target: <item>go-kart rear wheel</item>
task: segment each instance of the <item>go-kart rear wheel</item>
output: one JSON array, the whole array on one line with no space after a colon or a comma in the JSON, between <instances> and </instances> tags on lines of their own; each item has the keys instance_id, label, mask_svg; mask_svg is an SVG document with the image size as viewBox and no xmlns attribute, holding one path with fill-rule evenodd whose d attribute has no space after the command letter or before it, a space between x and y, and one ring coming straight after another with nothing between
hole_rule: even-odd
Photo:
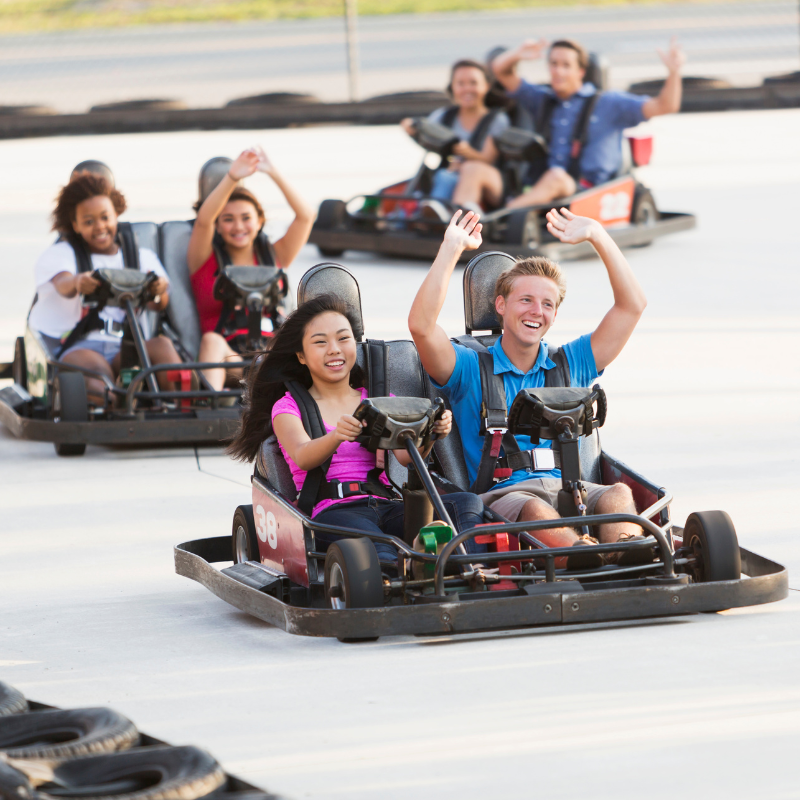
<instances>
[{"instance_id":1,"label":"go-kart rear wheel","mask_svg":"<svg viewBox=\"0 0 800 800\"><path fill-rule=\"evenodd\" d=\"M22 693L10 685L0 682L0 717L27 712L29 709L27 701Z\"/></svg>"},{"instance_id":2,"label":"go-kart rear wheel","mask_svg":"<svg viewBox=\"0 0 800 800\"><path fill-rule=\"evenodd\" d=\"M346 222L347 216L346 204L342 200L334 199L326 199L321 203L314 226L317 230L332 230L342 225ZM332 258L341 256L344 251L343 249L330 248L318 245L318 249L321 255Z\"/></svg>"},{"instance_id":3,"label":"go-kart rear wheel","mask_svg":"<svg viewBox=\"0 0 800 800\"><path fill-rule=\"evenodd\" d=\"M527 209L519 209L511 213L507 219L507 225L504 239L507 246L511 248L516 247L521 247L526 250L537 247L539 242L539 222L537 212Z\"/></svg>"},{"instance_id":4,"label":"go-kart rear wheel","mask_svg":"<svg viewBox=\"0 0 800 800\"><path fill-rule=\"evenodd\" d=\"M659 220L659 214L650 190L642 189L635 193L632 212L632 222L636 225L646 227L654 225Z\"/></svg>"},{"instance_id":5,"label":"go-kart rear wheel","mask_svg":"<svg viewBox=\"0 0 800 800\"><path fill-rule=\"evenodd\" d=\"M255 561L260 562L260 557L252 504L237 507L233 518L232 533L232 559L234 563L242 563L248 561Z\"/></svg>"},{"instance_id":6,"label":"go-kart rear wheel","mask_svg":"<svg viewBox=\"0 0 800 800\"><path fill-rule=\"evenodd\" d=\"M688 517L683 533L683 544L695 562L689 566L689 573L695 582L706 582L732 580L739 580L741 573L741 560L738 539L734 526L728 514L723 511L706 511L693 513Z\"/></svg>"},{"instance_id":7,"label":"go-kart rear wheel","mask_svg":"<svg viewBox=\"0 0 800 800\"><path fill-rule=\"evenodd\" d=\"M330 607L336 609L373 608L382 606L384 597L381 570L375 546L371 540L365 537L356 539L345 539L331 544L326 554L324 574L325 598Z\"/></svg>"},{"instance_id":8,"label":"go-kart rear wheel","mask_svg":"<svg viewBox=\"0 0 800 800\"><path fill-rule=\"evenodd\" d=\"M28 386L27 375L27 368L24 339L23 337L18 337L15 341L14 354L12 370L13 382L27 390Z\"/></svg>"},{"instance_id":9,"label":"go-kart rear wheel","mask_svg":"<svg viewBox=\"0 0 800 800\"><path fill-rule=\"evenodd\" d=\"M81 372L62 371L56 375L54 382L53 413L54 419L64 422L88 422L88 405L85 381ZM76 456L85 454L86 443L79 444L69 443L54 443L56 453L61 456Z\"/></svg>"}]
</instances>

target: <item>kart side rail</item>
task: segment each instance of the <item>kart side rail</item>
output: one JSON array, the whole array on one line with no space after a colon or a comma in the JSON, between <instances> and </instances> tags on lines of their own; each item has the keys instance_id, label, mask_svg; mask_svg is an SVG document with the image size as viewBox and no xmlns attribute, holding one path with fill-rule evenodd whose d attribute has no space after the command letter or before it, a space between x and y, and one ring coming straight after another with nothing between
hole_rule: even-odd
<instances>
[{"instance_id":1,"label":"kart side rail","mask_svg":"<svg viewBox=\"0 0 800 800\"><path fill-rule=\"evenodd\" d=\"M788 574L783 566L742 548L740 552L744 577L737 580L681 585L654 585L576 590L572 580L560 591L558 582L552 583L552 591L536 590L508 597L505 593L486 593L487 598L477 601L448 599L441 602L343 610L307 608L290 605L235 580L214 567L215 563L231 561L231 536L221 536L184 542L174 548L175 572L200 583L221 599L242 611L292 634L353 639L392 635L423 635L464 633L489 630L673 616L715 611L779 601L788 595Z\"/></svg>"}]
</instances>

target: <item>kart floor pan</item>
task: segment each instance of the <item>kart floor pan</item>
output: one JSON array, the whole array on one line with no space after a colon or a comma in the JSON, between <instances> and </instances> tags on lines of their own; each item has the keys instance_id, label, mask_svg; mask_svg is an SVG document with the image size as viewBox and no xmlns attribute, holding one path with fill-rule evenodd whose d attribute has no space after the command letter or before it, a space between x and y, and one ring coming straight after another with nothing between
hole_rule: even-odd
<instances>
[{"instance_id":1,"label":"kart floor pan","mask_svg":"<svg viewBox=\"0 0 800 800\"><path fill-rule=\"evenodd\" d=\"M539 594L474 601L437 603L367 609L343 610L304 608L289 605L244 584L220 572L211 564L230 560L231 544L230 535L184 542L174 548L176 573L201 583L218 597L245 612L293 634L345 638L366 638L389 635L468 633L478 631L681 615L757 605L781 600L788 596L788 574L784 567L740 547L743 578L731 581L671 586L646 586L567 593Z\"/></svg>"},{"instance_id":2,"label":"kart floor pan","mask_svg":"<svg viewBox=\"0 0 800 800\"><path fill-rule=\"evenodd\" d=\"M50 420L25 417L16 412L9 404L0 399L0 422L17 438L65 444L117 445L130 444L218 443L234 434L238 425L240 412L238 408L209 409L196 411L192 416L184 419L173 416L162 419L144 419L102 420L86 422L54 422Z\"/></svg>"},{"instance_id":3,"label":"kart floor pan","mask_svg":"<svg viewBox=\"0 0 800 800\"><path fill-rule=\"evenodd\" d=\"M328 250L351 250L373 252L385 255L410 258L435 259L441 244L441 235L425 236L411 232L334 230L313 230L308 241ZM693 214L670 212L661 212L659 220L649 225L633 225L616 228L608 228L608 232L620 247L642 246L661 236L694 228L697 220ZM590 244L566 245L556 241L547 243L539 248L526 250L525 256L544 256L555 259L576 259L588 257L595 252ZM510 250L512 255L522 255L522 247L509 242L498 242L486 237L479 249L463 253L462 260L470 259L482 251Z\"/></svg>"}]
</instances>

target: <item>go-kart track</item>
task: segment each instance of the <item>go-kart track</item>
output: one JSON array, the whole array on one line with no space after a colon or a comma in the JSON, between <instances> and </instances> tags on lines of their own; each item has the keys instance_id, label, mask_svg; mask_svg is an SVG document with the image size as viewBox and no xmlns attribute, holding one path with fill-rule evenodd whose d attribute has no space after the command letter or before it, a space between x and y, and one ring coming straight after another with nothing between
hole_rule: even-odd
<instances>
[{"instance_id":1,"label":"go-kart track","mask_svg":"<svg viewBox=\"0 0 800 800\"><path fill-rule=\"evenodd\" d=\"M789 569L789 598L776 603L714 614L449 636L389 636L370 643L342 644L335 639L292 636L233 608L174 572L174 544L226 534L236 505L250 502L250 467L233 463L216 448L133 449L88 447L82 459L57 458L50 443L19 440L0 427L0 677L37 701L60 707L111 705L160 740L209 748L227 771L286 798L476 798L536 796L551 798L796 797L800 783L796 754L800 739L800 578L800 529L796 507L800 477L800 340L797 199L800 188L800 111L684 115L654 120L655 152L643 175L659 206L696 213L698 227L626 252L648 295L649 307L629 345L601 379L608 398L608 419L601 432L603 447L673 493L672 517L681 524L691 512L720 508L731 514L741 545ZM414 172L422 152L397 128L337 128L276 131L157 134L0 142L3 188L0 194L0 361L9 361L31 299L33 260L51 240L46 218L54 194L75 163L89 157L109 162L129 200L129 221L188 218L198 167L208 158L260 142L311 203L377 188ZM371 338L407 338L406 317L426 264L346 252L341 259L361 285L366 333ZM595 327L611 300L606 277L597 259L567 262L568 293L551 338L557 344ZM461 270L457 268L442 316L451 335L463 333ZM266 201L272 232L281 231L279 198L264 184L252 184ZM288 273L294 287L301 273L323 259L309 245Z\"/></svg>"}]
</instances>

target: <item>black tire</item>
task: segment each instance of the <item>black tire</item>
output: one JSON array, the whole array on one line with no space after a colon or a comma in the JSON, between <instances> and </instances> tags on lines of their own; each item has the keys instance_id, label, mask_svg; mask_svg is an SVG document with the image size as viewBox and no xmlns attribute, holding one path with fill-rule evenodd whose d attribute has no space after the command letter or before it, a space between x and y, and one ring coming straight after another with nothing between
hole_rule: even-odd
<instances>
[{"instance_id":1,"label":"black tire","mask_svg":"<svg viewBox=\"0 0 800 800\"><path fill-rule=\"evenodd\" d=\"M684 93L693 90L731 88L731 83L722 79L697 76L686 76L682 78L682 86ZM664 79L656 79L633 83L628 87L628 91L637 94L646 94L655 96L661 91L665 83Z\"/></svg>"},{"instance_id":2,"label":"black tire","mask_svg":"<svg viewBox=\"0 0 800 800\"><path fill-rule=\"evenodd\" d=\"M237 508L234 514L232 528L232 559L234 563L242 563L246 561L255 561L260 562L260 558L257 535L252 505L242 505Z\"/></svg>"},{"instance_id":3,"label":"black tire","mask_svg":"<svg viewBox=\"0 0 800 800\"><path fill-rule=\"evenodd\" d=\"M539 238L539 222L537 212L527 209L519 209L509 214L507 218L507 225L505 235L505 244L509 247L522 248L524 252L529 250L531 246L535 248L538 244Z\"/></svg>"},{"instance_id":4,"label":"black tire","mask_svg":"<svg viewBox=\"0 0 800 800\"><path fill-rule=\"evenodd\" d=\"M738 539L734 526L728 514L723 511L706 511L693 513L688 517L683 533L683 545L695 559L695 563L690 567L689 572L695 582L706 582L732 580L738 580L741 575L741 560Z\"/></svg>"},{"instance_id":5,"label":"black tire","mask_svg":"<svg viewBox=\"0 0 800 800\"><path fill-rule=\"evenodd\" d=\"M183 110L187 108L186 103L180 100L166 99L143 99L137 100L114 102L92 106L89 113L116 111L114 112L137 111L148 111Z\"/></svg>"},{"instance_id":6,"label":"black tire","mask_svg":"<svg viewBox=\"0 0 800 800\"><path fill-rule=\"evenodd\" d=\"M204 750L191 746L172 747L168 746L154 746L117 753L78 759L60 764L54 771L54 781L39 788L39 798L84 798L113 797L117 800L156 800L162 798L178 798L190 800L207 796L225 783L227 777L218 762Z\"/></svg>"},{"instance_id":7,"label":"black tire","mask_svg":"<svg viewBox=\"0 0 800 800\"><path fill-rule=\"evenodd\" d=\"M13 381L24 389L28 388L26 356L24 338L19 336L15 341L14 354L12 373Z\"/></svg>"},{"instance_id":8,"label":"black tire","mask_svg":"<svg viewBox=\"0 0 800 800\"><path fill-rule=\"evenodd\" d=\"M331 230L345 223L347 216L346 205L344 201L336 199L326 199L320 205L316 220L314 224L318 229L327 230Z\"/></svg>"},{"instance_id":9,"label":"black tire","mask_svg":"<svg viewBox=\"0 0 800 800\"><path fill-rule=\"evenodd\" d=\"M273 92L264 94L234 99L226 103L226 107L252 106L298 104L313 104L321 102L319 98L311 94L306 93L284 92Z\"/></svg>"},{"instance_id":10,"label":"black tire","mask_svg":"<svg viewBox=\"0 0 800 800\"><path fill-rule=\"evenodd\" d=\"M384 596L382 575L376 550L372 541L365 537L356 539L344 539L329 545L325 560L324 579L326 603L333 609L375 608L383 606Z\"/></svg>"},{"instance_id":11,"label":"black tire","mask_svg":"<svg viewBox=\"0 0 800 800\"><path fill-rule=\"evenodd\" d=\"M36 105L21 105L17 106L7 105L0 105L0 116L46 116L55 115L59 113L56 109L48 106Z\"/></svg>"},{"instance_id":12,"label":"black tire","mask_svg":"<svg viewBox=\"0 0 800 800\"><path fill-rule=\"evenodd\" d=\"M64 710L44 710L33 713L12 715L0 718L0 751L10 758L25 759L46 759L58 762L87 755L113 752L130 748L138 742L140 736L132 722L114 710L105 708L88 708Z\"/></svg>"},{"instance_id":13,"label":"black tire","mask_svg":"<svg viewBox=\"0 0 800 800\"><path fill-rule=\"evenodd\" d=\"M631 220L635 225L649 226L655 224L659 218L659 213L652 195L650 191L646 189L639 189L634 196Z\"/></svg>"},{"instance_id":14,"label":"black tire","mask_svg":"<svg viewBox=\"0 0 800 800\"><path fill-rule=\"evenodd\" d=\"M88 405L85 381L82 374L78 372L62 371L57 374L54 381L53 416L65 422L88 422ZM55 443L54 446L57 454L61 456L78 456L85 454L86 444L75 444Z\"/></svg>"},{"instance_id":15,"label":"black tire","mask_svg":"<svg viewBox=\"0 0 800 800\"><path fill-rule=\"evenodd\" d=\"M13 687L7 684L0 682L0 717L23 713L28 711L28 704L23 694Z\"/></svg>"},{"instance_id":16,"label":"black tire","mask_svg":"<svg viewBox=\"0 0 800 800\"><path fill-rule=\"evenodd\" d=\"M443 104L447 104L452 102L447 94L439 90L416 90L414 91L408 91L384 94L362 100L361 103L397 103L420 102L432 101Z\"/></svg>"}]
</instances>

